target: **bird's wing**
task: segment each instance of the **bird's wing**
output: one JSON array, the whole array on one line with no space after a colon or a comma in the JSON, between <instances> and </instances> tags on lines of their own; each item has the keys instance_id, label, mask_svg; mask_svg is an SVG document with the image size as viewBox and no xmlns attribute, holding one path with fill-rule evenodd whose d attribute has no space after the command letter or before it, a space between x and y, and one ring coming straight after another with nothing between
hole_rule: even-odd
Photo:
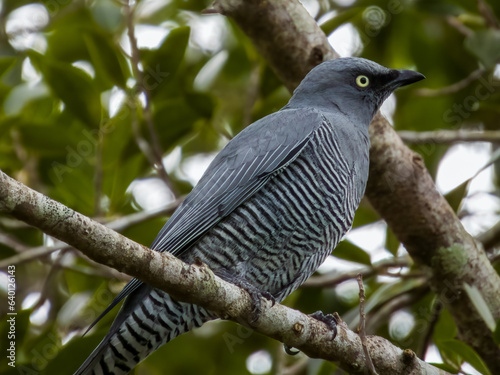
<instances>
[{"instance_id":1,"label":"bird's wing","mask_svg":"<svg viewBox=\"0 0 500 375\"><path fill-rule=\"evenodd\" d=\"M162 252L167 251L178 257L205 233L261 188L271 177L295 159L309 142L310 136L325 120L319 111L312 109L283 109L256 122L239 133L214 159L196 186L167 222L151 245L152 249ZM134 278L116 297L110 305L89 329L120 301L139 287L143 283Z\"/></svg>"},{"instance_id":2,"label":"bird's wing","mask_svg":"<svg viewBox=\"0 0 500 375\"><path fill-rule=\"evenodd\" d=\"M158 251L167 251L178 256L217 223L261 188L271 176L285 167L297 157L310 140L310 134L319 127L324 119L318 111L311 109L277 111L248 127L235 137L216 157L207 169L199 182L178 209L173 214L152 243L151 248Z\"/></svg>"}]
</instances>

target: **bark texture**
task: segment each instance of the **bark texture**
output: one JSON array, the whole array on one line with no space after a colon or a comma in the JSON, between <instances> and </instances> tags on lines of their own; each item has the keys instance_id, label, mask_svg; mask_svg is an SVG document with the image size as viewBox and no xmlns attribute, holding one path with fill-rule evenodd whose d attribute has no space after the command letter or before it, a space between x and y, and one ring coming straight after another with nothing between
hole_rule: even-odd
<instances>
[{"instance_id":1,"label":"bark texture","mask_svg":"<svg viewBox=\"0 0 500 375\"><path fill-rule=\"evenodd\" d=\"M151 285L166 291L179 300L200 305L217 313L221 318L233 320L245 325L254 317L250 297L247 292L232 284L224 281L213 274L209 268L203 265L188 265L168 253L160 253L149 249L127 238L89 218L21 184L0 171L0 213L8 214L40 229L46 233L79 249L92 259L134 276ZM335 361L352 374L364 374L368 373L359 335L350 330L344 322L339 323L337 337L332 341L332 333L325 324L298 311L279 304L272 306L269 301L263 300L263 311L253 327L256 331L299 349L311 357ZM402 350L383 338L375 336L367 336L367 346L377 372L386 375L412 374L417 375L451 375L418 359L413 352Z\"/></svg>"},{"instance_id":2,"label":"bark texture","mask_svg":"<svg viewBox=\"0 0 500 375\"><path fill-rule=\"evenodd\" d=\"M464 229L460 221L444 198L437 190L420 156L407 148L385 118L378 114L370 126L371 151L370 174L366 194L374 208L380 213L416 262L424 266L431 275L431 286L448 308L457 324L460 338L476 350L494 374L500 374L500 348L494 343L492 333L466 294L464 284L474 286L486 302L495 320L500 320L500 278L486 257L483 250ZM297 0L255 0L251 1L237 0L216 0L214 9L232 18L252 40L272 68L291 92L314 65L328 59L337 57L320 28Z\"/></svg>"}]
</instances>

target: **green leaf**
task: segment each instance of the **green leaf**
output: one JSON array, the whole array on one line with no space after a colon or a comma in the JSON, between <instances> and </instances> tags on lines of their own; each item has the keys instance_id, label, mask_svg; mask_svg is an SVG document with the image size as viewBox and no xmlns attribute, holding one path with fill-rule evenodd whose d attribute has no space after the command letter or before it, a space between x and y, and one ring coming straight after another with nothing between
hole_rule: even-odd
<instances>
[{"instance_id":1,"label":"green leaf","mask_svg":"<svg viewBox=\"0 0 500 375\"><path fill-rule=\"evenodd\" d=\"M441 341L446 340L453 339L457 336L458 332L456 326L452 317L448 310L443 309L441 313L434 329L433 336L434 341Z\"/></svg>"},{"instance_id":2,"label":"green leaf","mask_svg":"<svg viewBox=\"0 0 500 375\"><path fill-rule=\"evenodd\" d=\"M28 83L24 83L16 86L11 90L6 98L4 103L5 113L8 116L16 116L21 114L24 107L27 104L38 99L50 96L48 88L45 84L41 83L34 85Z\"/></svg>"},{"instance_id":3,"label":"green leaf","mask_svg":"<svg viewBox=\"0 0 500 375\"><path fill-rule=\"evenodd\" d=\"M102 123L99 131L93 131L93 137L97 140L102 141L102 164L104 169L112 169L123 157L124 150L129 144L134 143L132 135L131 116L130 118L131 111L130 107L125 103L120 108L120 109L115 116Z\"/></svg>"},{"instance_id":4,"label":"green leaf","mask_svg":"<svg viewBox=\"0 0 500 375\"><path fill-rule=\"evenodd\" d=\"M211 95L203 93L198 93L193 92L193 93L185 93L185 99L193 109L195 109L198 114L208 119L212 117L215 107L214 101Z\"/></svg>"},{"instance_id":5,"label":"green leaf","mask_svg":"<svg viewBox=\"0 0 500 375\"><path fill-rule=\"evenodd\" d=\"M496 326L494 318L492 313L486 302L480 292L476 286L472 286L466 283L464 283L463 287L469 298L478 312L481 316L484 321L491 331L494 331Z\"/></svg>"},{"instance_id":6,"label":"green leaf","mask_svg":"<svg viewBox=\"0 0 500 375\"><path fill-rule=\"evenodd\" d=\"M9 87L14 87L22 82L21 74L22 76L22 69L23 59L7 57L0 60L3 64L0 64L0 82L5 85Z\"/></svg>"},{"instance_id":7,"label":"green leaf","mask_svg":"<svg viewBox=\"0 0 500 375\"><path fill-rule=\"evenodd\" d=\"M118 163L112 168L107 168L103 183L103 190L110 199L111 201L111 209L116 210L130 198L125 193L129 185L134 179L143 175L148 169L144 169L145 161L145 157L140 153L134 153L127 159Z\"/></svg>"},{"instance_id":8,"label":"green leaf","mask_svg":"<svg viewBox=\"0 0 500 375\"><path fill-rule=\"evenodd\" d=\"M126 88L126 76L129 73L122 55L118 49L103 34L89 33L83 36L88 49L92 64L96 72L96 78L105 83L105 89L109 89L112 85L116 85L122 88Z\"/></svg>"},{"instance_id":9,"label":"green leaf","mask_svg":"<svg viewBox=\"0 0 500 375\"><path fill-rule=\"evenodd\" d=\"M446 200L447 200L451 207L455 212L459 212L458 211L464 198L467 194L470 181L471 180L467 180L462 183L453 189L445 195Z\"/></svg>"},{"instance_id":10,"label":"green leaf","mask_svg":"<svg viewBox=\"0 0 500 375\"><path fill-rule=\"evenodd\" d=\"M61 156L66 156L69 154L78 153L75 148L78 138L74 127L68 126L62 126L59 124L22 124L18 128L22 138L23 144L27 150L34 151L38 154L52 156L50 157Z\"/></svg>"},{"instance_id":11,"label":"green leaf","mask_svg":"<svg viewBox=\"0 0 500 375\"><path fill-rule=\"evenodd\" d=\"M431 365L438 368L448 372L451 373L455 373L459 371L459 369L455 367L449 365L445 363L443 363L427 362Z\"/></svg>"},{"instance_id":12,"label":"green leaf","mask_svg":"<svg viewBox=\"0 0 500 375\"><path fill-rule=\"evenodd\" d=\"M83 7L77 7L74 11L70 12L64 17L55 17L49 26L47 36L48 47L45 56L49 57L56 60L71 63L80 60L90 60L87 47L85 43L84 36L99 28L95 23L91 14L87 8Z\"/></svg>"},{"instance_id":13,"label":"green leaf","mask_svg":"<svg viewBox=\"0 0 500 375\"><path fill-rule=\"evenodd\" d=\"M132 226L123 231L123 235L137 242L146 246L150 246L151 242L155 238L157 234L165 224L166 220L164 217L160 217L148 220Z\"/></svg>"},{"instance_id":14,"label":"green leaf","mask_svg":"<svg viewBox=\"0 0 500 375\"><path fill-rule=\"evenodd\" d=\"M353 223L353 228L357 228L368 224L373 223L381 219L377 212L373 208L369 203L367 199L362 199L359 207L356 211Z\"/></svg>"},{"instance_id":15,"label":"green leaf","mask_svg":"<svg viewBox=\"0 0 500 375\"><path fill-rule=\"evenodd\" d=\"M193 131L196 121L202 117L195 108L194 109L188 101L181 97L168 100L159 105L153 116L155 126L163 149L168 150L175 146L181 138ZM202 106L207 104L200 101L198 104ZM205 108L204 112L208 112L210 110Z\"/></svg>"},{"instance_id":16,"label":"green leaf","mask_svg":"<svg viewBox=\"0 0 500 375\"><path fill-rule=\"evenodd\" d=\"M182 154L184 158L194 155L206 153L210 153L218 151L217 145L220 138L220 134L214 130L214 128L210 126L206 126L205 122L198 122L198 126L194 127L195 131L193 132L194 136L189 138L182 146Z\"/></svg>"},{"instance_id":17,"label":"green leaf","mask_svg":"<svg viewBox=\"0 0 500 375\"><path fill-rule=\"evenodd\" d=\"M481 358L474 349L469 346L463 342L456 340L445 340L437 343L439 349L457 354L463 361L467 362L471 365L478 371L485 375L491 375L491 373Z\"/></svg>"},{"instance_id":18,"label":"green leaf","mask_svg":"<svg viewBox=\"0 0 500 375\"><path fill-rule=\"evenodd\" d=\"M8 70L9 69L18 61L18 58L17 58L13 56L0 56L0 77L3 77Z\"/></svg>"},{"instance_id":19,"label":"green leaf","mask_svg":"<svg viewBox=\"0 0 500 375\"><path fill-rule=\"evenodd\" d=\"M498 320L496 326L494 333L493 332L493 337L496 344L500 345L500 320Z\"/></svg>"},{"instance_id":20,"label":"green leaf","mask_svg":"<svg viewBox=\"0 0 500 375\"><path fill-rule=\"evenodd\" d=\"M352 7L336 14L336 15L320 25L321 28L326 35L329 35L335 31L340 26L361 14L365 7Z\"/></svg>"},{"instance_id":21,"label":"green leaf","mask_svg":"<svg viewBox=\"0 0 500 375\"><path fill-rule=\"evenodd\" d=\"M319 367L319 369L316 373L316 375L330 375L335 373L335 371L339 368L335 364L329 361L322 361L322 362Z\"/></svg>"},{"instance_id":22,"label":"green leaf","mask_svg":"<svg viewBox=\"0 0 500 375\"><path fill-rule=\"evenodd\" d=\"M63 347L57 354L48 364L45 369L45 374L72 374L85 360L91 352L90 348L95 348L102 339L102 335L92 335L84 337L76 337Z\"/></svg>"},{"instance_id":23,"label":"green leaf","mask_svg":"<svg viewBox=\"0 0 500 375\"><path fill-rule=\"evenodd\" d=\"M26 338L30 324L29 318L32 312L31 308L30 310L25 310L17 311L17 315L13 316L3 315L2 320L0 323L0 333L4 339L4 344L7 345L11 340L15 342L16 347L19 349L23 344ZM14 317L15 327L14 337L9 337L10 329L11 325L9 321L10 317ZM20 310L20 301L16 305ZM7 298L5 294L4 302L7 303ZM2 345L2 348L8 349Z\"/></svg>"},{"instance_id":24,"label":"green leaf","mask_svg":"<svg viewBox=\"0 0 500 375\"><path fill-rule=\"evenodd\" d=\"M80 69L73 66L71 64L53 60L34 52L30 52L30 56L34 64L38 66L42 72L44 79L52 90L64 103L70 111L88 126L93 127L98 127L101 119L101 109L100 94L96 89L90 77Z\"/></svg>"},{"instance_id":25,"label":"green leaf","mask_svg":"<svg viewBox=\"0 0 500 375\"><path fill-rule=\"evenodd\" d=\"M89 278L87 274L77 271L69 269L65 269L63 272L65 281L69 292L72 295L90 290L95 291L103 281L98 277L93 277Z\"/></svg>"},{"instance_id":26,"label":"green leaf","mask_svg":"<svg viewBox=\"0 0 500 375\"><path fill-rule=\"evenodd\" d=\"M455 370L450 372L454 373L457 373L460 369L463 362L463 359L459 356L460 355L446 346L446 345L442 344L442 341L435 341L435 343L439 351L441 356L444 363L454 369Z\"/></svg>"},{"instance_id":27,"label":"green leaf","mask_svg":"<svg viewBox=\"0 0 500 375\"><path fill-rule=\"evenodd\" d=\"M283 84L269 66L266 63L262 70L259 88L260 94L263 98L265 98L280 87L284 85Z\"/></svg>"},{"instance_id":28,"label":"green leaf","mask_svg":"<svg viewBox=\"0 0 500 375\"><path fill-rule=\"evenodd\" d=\"M388 301L389 301L395 297L406 293L422 285L422 282L417 280L409 279L386 284L382 284L367 297L365 307L365 311L367 314L378 307L383 306ZM359 323L359 308L357 305L356 307L343 314L343 319L351 325L355 325Z\"/></svg>"},{"instance_id":29,"label":"green leaf","mask_svg":"<svg viewBox=\"0 0 500 375\"><path fill-rule=\"evenodd\" d=\"M188 42L190 33L190 27L179 27L171 31L158 49L153 51L142 51L142 56L144 68L143 79L143 84L146 89L150 91L151 98L153 98L162 92L175 75L183 59Z\"/></svg>"},{"instance_id":30,"label":"green leaf","mask_svg":"<svg viewBox=\"0 0 500 375\"><path fill-rule=\"evenodd\" d=\"M105 30L109 32L119 32L122 25L125 21L123 15L123 9L122 4L113 0L100 0L93 3L91 10L95 22ZM164 17L163 21L166 19Z\"/></svg>"},{"instance_id":31,"label":"green leaf","mask_svg":"<svg viewBox=\"0 0 500 375\"><path fill-rule=\"evenodd\" d=\"M50 177L54 184L54 189L51 191L50 196L68 206L80 212L85 215L89 215L93 213L94 199L94 168L90 166L86 157L77 152L73 154L68 154L69 163L53 164L53 168L50 171Z\"/></svg>"},{"instance_id":32,"label":"green leaf","mask_svg":"<svg viewBox=\"0 0 500 375\"><path fill-rule=\"evenodd\" d=\"M473 176L462 183L449 192L445 197L450 205L456 212L460 207L461 202L468 192L469 185L473 179L475 179L480 173L493 164L494 164L500 160L500 149L498 149L492 153L489 159Z\"/></svg>"},{"instance_id":33,"label":"green leaf","mask_svg":"<svg viewBox=\"0 0 500 375\"><path fill-rule=\"evenodd\" d=\"M110 304L114 300L115 294L110 289L111 286L109 280L101 283L99 287L92 290L92 293L85 307L74 313L78 314L78 320L80 325L87 327L91 325L97 318ZM97 323L95 330L88 332L93 335L99 335L100 331L107 332L119 309L122 302L121 302L116 306ZM115 281L117 290L121 289L127 284L123 281ZM99 282L103 279L97 278Z\"/></svg>"},{"instance_id":34,"label":"green leaf","mask_svg":"<svg viewBox=\"0 0 500 375\"><path fill-rule=\"evenodd\" d=\"M242 76L246 75L252 68L252 64L249 58L248 52L244 45L239 45L229 50L229 54L225 62L221 71L225 76L228 80L235 80Z\"/></svg>"},{"instance_id":35,"label":"green leaf","mask_svg":"<svg viewBox=\"0 0 500 375\"><path fill-rule=\"evenodd\" d=\"M487 69L494 67L500 59L500 50L498 47L500 44L500 30L490 29L476 31L465 39L465 48L479 59L485 67Z\"/></svg>"},{"instance_id":36,"label":"green leaf","mask_svg":"<svg viewBox=\"0 0 500 375\"><path fill-rule=\"evenodd\" d=\"M346 240L340 242L334 250L333 249L332 255L341 259L355 262L367 265L371 265L371 260L369 254L361 248Z\"/></svg>"},{"instance_id":37,"label":"green leaf","mask_svg":"<svg viewBox=\"0 0 500 375\"><path fill-rule=\"evenodd\" d=\"M387 226L386 235L386 241L385 245L386 249L390 251L394 256L396 256L399 248L400 243L393 232L389 226Z\"/></svg>"}]
</instances>

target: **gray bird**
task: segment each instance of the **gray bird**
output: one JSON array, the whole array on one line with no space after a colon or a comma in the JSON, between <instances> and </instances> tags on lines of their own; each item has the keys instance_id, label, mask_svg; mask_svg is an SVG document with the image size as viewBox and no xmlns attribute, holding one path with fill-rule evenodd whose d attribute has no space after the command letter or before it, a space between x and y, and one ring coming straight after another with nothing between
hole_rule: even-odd
<instances>
[{"instance_id":1,"label":"gray bird","mask_svg":"<svg viewBox=\"0 0 500 375\"><path fill-rule=\"evenodd\" d=\"M319 267L352 225L354 214L364 193L368 176L369 146L368 126L382 103L396 88L419 81L426 77L414 71L388 69L369 60L358 58L342 58L324 62L310 71L294 92L288 104L280 110L250 125L229 142L211 163L199 182L167 222L150 247L161 252L168 251L188 264L200 260L210 266L216 274L248 290L254 298L257 314L261 295L280 302L297 288ZM166 293L134 279L123 290L101 316L127 296L108 334L75 374L125 374L159 347L177 336L216 318L214 313L196 305L176 301Z\"/></svg>"}]
</instances>

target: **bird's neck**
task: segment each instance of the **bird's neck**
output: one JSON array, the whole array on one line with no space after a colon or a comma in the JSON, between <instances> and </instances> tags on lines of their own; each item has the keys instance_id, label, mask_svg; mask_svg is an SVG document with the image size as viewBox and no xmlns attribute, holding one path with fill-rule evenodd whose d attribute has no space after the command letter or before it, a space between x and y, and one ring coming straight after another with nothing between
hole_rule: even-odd
<instances>
[{"instance_id":1,"label":"bird's neck","mask_svg":"<svg viewBox=\"0 0 500 375\"><path fill-rule=\"evenodd\" d=\"M331 97L326 96L298 97L294 95L283 109L290 109L309 108L321 111L321 112L329 117L342 117L354 125L354 127L364 135L368 136L368 127L375 113L365 108L354 110L359 104L356 106L347 98L341 98L341 100L332 100Z\"/></svg>"}]
</instances>

